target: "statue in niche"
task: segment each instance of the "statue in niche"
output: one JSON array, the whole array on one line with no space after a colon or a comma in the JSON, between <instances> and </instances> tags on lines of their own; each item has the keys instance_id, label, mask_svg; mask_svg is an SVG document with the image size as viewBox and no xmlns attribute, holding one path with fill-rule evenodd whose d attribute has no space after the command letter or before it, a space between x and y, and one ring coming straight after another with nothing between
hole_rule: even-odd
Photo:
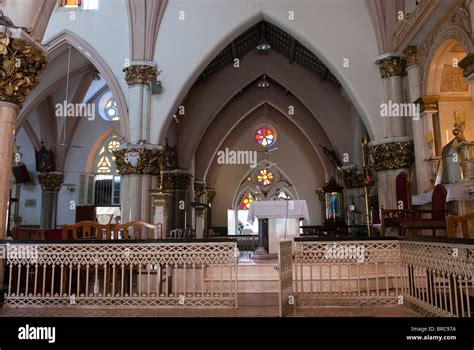
<instances>
[{"instance_id":1,"label":"statue in niche","mask_svg":"<svg viewBox=\"0 0 474 350\"><path fill-rule=\"evenodd\" d=\"M441 162L438 171L435 184L442 184L457 183L462 180L462 161L460 151L461 143L466 140L463 135L464 129L464 115L459 115L455 110L454 115L454 120L455 120L453 132L452 132L455 137L447 144L443 148Z\"/></svg>"}]
</instances>

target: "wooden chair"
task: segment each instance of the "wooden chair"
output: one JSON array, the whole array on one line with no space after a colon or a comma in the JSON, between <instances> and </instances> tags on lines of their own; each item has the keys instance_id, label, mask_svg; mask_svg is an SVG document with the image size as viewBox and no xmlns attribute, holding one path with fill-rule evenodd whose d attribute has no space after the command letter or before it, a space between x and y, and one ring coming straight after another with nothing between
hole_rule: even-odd
<instances>
[{"instance_id":1,"label":"wooden chair","mask_svg":"<svg viewBox=\"0 0 474 350\"><path fill-rule=\"evenodd\" d=\"M110 239L111 231L110 225L103 225L93 221L84 221L71 225L62 225L62 239L65 240L69 238L68 231L72 231L72 240L83 239L95 239L99 240L106 239Z\"/></svg>"},{"instance_id":2,"label":"wooden chair","mask_svg":"<svg viewBox=\"0 0 474 350\"><path fill-rule=\"evenodd\" d=\"M461 232L463 236L463 238L474 238L474 233L470 233L468 229L468 221L470 220L474 220L474 212L473 212L458 216L448 215L447 222L447 237L450 238L455 238L455 228L456 224L460 223L461 225Z\"/></svg>"},{"instance_id":3,"label":"wooden chair","mask_svg":"<svg viewBox=\"0 0 474 350\"><path fill-rule=\"evenodd\" d=\"M432 230L434 236L436 236L436 230L447 230L447 222L446 218L447 212L447 204L446 200L447 194L446 188L442 185L436 185L433 191L432 198L431 210L408 210L400 224L401 229L405 233L410 229L415 231L425 229Z\"/></svg>"},{"instance_id":4,"label":"wooden chair","mask_svg":"<svg viewBox=\"0 0 474 350\"><path fill-rule=\"evenodd\" d=\"M380 208L381 224L381 232L382 236L385 236L385 228L398 228L399 234L400 236L401 232L400 224L404 218L406 214L407 210L411 209L411 196L410 185L407 172L402 172L397 175L396 180L396 192L397 208L400 203L403 208L391 209Z\"/></svg>"},{"instance_id":5,"label":"wooden chair","mask_svg":"<svg viewBox=\"0 0 474 350\"><path fill-rule=\"evenodd\" d=\"M112 225L113 235L113 239L117 239L130 240L130 232L128 231L133 231L133 239L163 239L162 230L162 224L160 223L155 225L151 224L141 221L132 221L122 224L118 224Z\"/></svg>"}]
</instances>

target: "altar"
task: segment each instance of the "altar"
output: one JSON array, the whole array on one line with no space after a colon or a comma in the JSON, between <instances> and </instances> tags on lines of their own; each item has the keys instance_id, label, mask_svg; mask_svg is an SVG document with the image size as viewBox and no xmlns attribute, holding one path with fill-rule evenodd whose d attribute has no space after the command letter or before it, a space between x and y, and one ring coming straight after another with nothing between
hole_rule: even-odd
<instances>
[{"instance_id":1,"label":"altar","mask_svg":"<svg viewBox=\"0 0 474 350\"><path fill-rule=\"evenodd\" d=\"M268 253L273 254L278 254L278 241L287 240L293 240L293 238L299 236L300 228L299 220L304 219L309 220L309 214L307 204L305 200L279 200L277 201L253 201L249 208L247 220L252 224L255 218L259 219L260 249L266 246L265 242L268 242ZM269 220L265 225L262 221L267 219Z\"/></svg>"}]
</instances>

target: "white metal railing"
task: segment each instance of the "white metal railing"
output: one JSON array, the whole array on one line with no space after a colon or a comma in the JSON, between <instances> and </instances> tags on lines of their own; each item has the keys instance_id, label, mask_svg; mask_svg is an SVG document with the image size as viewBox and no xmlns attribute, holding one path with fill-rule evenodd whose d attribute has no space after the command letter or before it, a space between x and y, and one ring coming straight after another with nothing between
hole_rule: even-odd
<instances>
[{"instance_id":1,"label":"white metal railing","mask_svg":"<svg viewBox=\"0 0 474 350\"><path fill-rule=\"evenodd\" d=\"M395 240L377 240L369 241L365 240L343 241L333 240L335 241L295 241L294 288L297 306L308 306L331 305L337 306L350 305L372 305L395 304L399 303L401 299L402 287L399 243Z\"/></svg>"},{"instance_id":2,"label":"white metal railing","mask_svg":"<svg viewBox=\"0 0 474 350\"><path fill-rule=\"evenodd\" d=\"M5 307L148 307L237 307L237 266L238 252L236 242L164 242L130 242L118 242L46 243L6 244L6 268L8 272L8 288L5 294Z\"/></svg>"},{"instance_id":3,"label":"white metal railing","mask_svg":"<svg viewBox=\"0 0 474 350\"><path fill-rule=\"evenodd\" d=\"M474 297L474 246L445 242L400 241L401 261L404 273L403 277L404 283L403 295L405 299L405 303L420 313L429 316L441 316L472 317L471 307Z\"/></svg>"}]
</instances>

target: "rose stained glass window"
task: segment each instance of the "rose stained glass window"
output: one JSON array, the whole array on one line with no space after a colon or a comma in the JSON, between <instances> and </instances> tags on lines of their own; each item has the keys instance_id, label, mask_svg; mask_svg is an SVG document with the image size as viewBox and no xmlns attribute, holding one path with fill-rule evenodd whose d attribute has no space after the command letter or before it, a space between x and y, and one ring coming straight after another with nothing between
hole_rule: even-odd
<instances>
[{"instance_id":1,"label":"rose stained glass window","mask_svg":"<svg viewBox=\"0 0 474 350\"><path fill-rule=\"evenodd\" d=\"M249 209L250 205L255 199L254 195L250 192L246 192L242 197L240 202L239 209L243 209L244 210Z\"/></svg>"},{"instance_id":2,"label":"rose stained glass window","mask_svg":"<svg viewBox=\"0 0 474 350\"><path fill-rule=\"evenodd\" d=\"M256 142L261 146L264 147L269 147L274 143L275 139L275 135L273 131L271 129L267 128L261 128L259 129L258 129L255 135Z\"/></svg>"},{"instance_id":3,"label":"rose stained glass window","mask_svg":"<svg viewBox=\"0 0 474 350\"><path fill-rule=\"evenodd\" d=\"M257 181L259 185L264 186L268 186L272 184L273 182L273 174L270 170L266 169L261 169L257 174Z\"/></svg>"}]
</instances>

